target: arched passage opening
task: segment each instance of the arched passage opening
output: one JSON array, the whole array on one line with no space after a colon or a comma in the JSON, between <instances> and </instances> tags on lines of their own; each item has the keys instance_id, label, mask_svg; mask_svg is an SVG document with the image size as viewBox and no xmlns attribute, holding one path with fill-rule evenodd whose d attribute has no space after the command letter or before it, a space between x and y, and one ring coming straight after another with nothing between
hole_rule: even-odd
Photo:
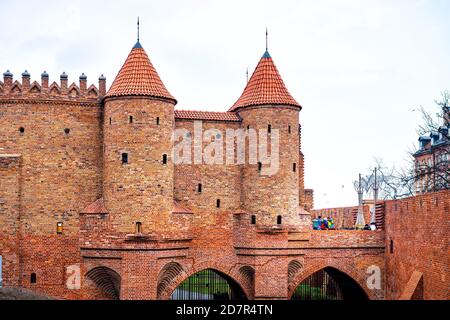
<instances>
[{"instance_id":1,"label":"arched passage opening","mask_svg":"<svg viewBox=\"0 0 450 320\"><path fill-rule=\"evenodd\" d=\"M292 295L291 300L344 300L355 301L368 300L367 295L358 283L348 275L332 267L327 267L314 273L304 280L297 286Z\"/></svg>"},{"instance_id":2,"label":"arched passage opening","mask_svg":"<svg viewBox=\"0 0 450 320\"><path fill-rule=\"evenodd\" d=\"M114 300L120 300L120 292L121 278L119 274L115 271L107 267L101 267L97 267L92 269L86 273L86 278L92 281L98 289L104 293L107 298Z\"/></svg>"},{"instance_id":3,"label":"arched passage opening","mask_svg":"<svg viewBox=\"0 0 450 320\"><path fill-rule=\"evenodd\" d=\"M241 286L233 279L227 275L214 269L206 269L192 275L181 283L173 292L171 298L173 300L246 300L247 298Z\"/></svg>"}]
</instances>

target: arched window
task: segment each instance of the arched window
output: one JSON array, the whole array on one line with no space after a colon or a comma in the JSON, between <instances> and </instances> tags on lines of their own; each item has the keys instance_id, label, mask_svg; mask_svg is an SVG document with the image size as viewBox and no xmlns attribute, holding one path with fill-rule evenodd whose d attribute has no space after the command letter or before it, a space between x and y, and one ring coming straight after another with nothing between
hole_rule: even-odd
<instances>
[{"instance_id":1,"label":"arched window","mask_svg":"<svg viewBox=\"0 0 450 320\"><path fill-rule=\"evenodd\" d=\"M163 156L163 160L162 160L164 165L166 165L168 160L167 155L168 154L164 154Z\"/></svg>"},{"instance_id":2,"label":"arched window","mask_svg":"<svg viewBox=\"0 0 450 320\"><path fill-rule=\"evenodd\" d=\"M277 224L280 225L282 224L282 217L283 216L279 215L277 217Z\"/></svg>"},{"instance_id":3,"label":"arched window","mask_svg":"<svg viewBox=\"0 0 450 320\"><path fill-rule=\"evenodd\" d=\"M31 273L30 278L30 283L32 284L36 284L37 280L37 278L36 273Z\"/></svg>"},{"instance_id":4,"label":"arched window","mask_svg":"<svg viewBox=\"0 0 450 320\"><path fill-rule=\"evenodd\" d=\"M128 162L128 153L122 153L122 164L127 164Z\"/></svg>"},{"instance_id":5,"label":"arched window","mask_svg":"<svg viewBox=\"0 0 450 320\"><path fill-rule=\"evenodd\" d=\"M140 222L136 222L135 227L135 233L138 234L142 234L142 223Z\"/></svg>"}]
</instances>

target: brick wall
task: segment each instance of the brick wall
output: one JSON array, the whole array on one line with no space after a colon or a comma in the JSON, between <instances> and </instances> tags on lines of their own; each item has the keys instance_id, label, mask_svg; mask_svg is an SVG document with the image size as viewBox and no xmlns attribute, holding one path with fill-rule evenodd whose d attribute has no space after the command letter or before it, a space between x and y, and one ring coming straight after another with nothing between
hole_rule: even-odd
<instances>
[{"instance_id":1,"label":"brick wall","mask_svg":"<svg viewBox=\"0 0 450 320\"><path fill-rule=\"evenodd\" d=\"M450 278L449 242L450 226L449 214L450 202L450 190L440 192L427 194L402 200L386 202L386 259L387 281L387 299L396 299L400 297L415 270L423 274L423 299L450 299ZM393 245L393 253L390 253L391 240Z\"/></svg>"}]
</instances>

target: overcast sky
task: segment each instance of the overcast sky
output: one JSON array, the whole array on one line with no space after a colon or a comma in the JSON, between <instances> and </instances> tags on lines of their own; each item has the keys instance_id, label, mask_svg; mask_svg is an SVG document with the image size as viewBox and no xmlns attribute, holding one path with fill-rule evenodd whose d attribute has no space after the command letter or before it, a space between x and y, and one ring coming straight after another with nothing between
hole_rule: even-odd
<instances>
[{"instance_id":1,"label":"overcast sky","mask_svg":"<svg viewBox=\"0 0 450 320\"><path fill-rule=\"evenodd\" d=\"M265 49L265 27L269 27L269 50L290 92L303 107L300 118L303 129L303 149L306 159L306 186L315 190L315 208L354 205L358 202L352 184L359 172L368 170L375 156L382 158L388 163L401 165L406 157L406 151L417 141L416 128L421 116L413 110L423 106L432 110L442 91L450 88L450 0L286 0L168 1L43 1L0 0L0 72L10 69L17 80L26 68L31 74L32 80L39 80L41 72L45 70L50 74L50 81L58 80L63 71L69 74L69 81L78 82L78 77L83 71L88 77L88 82L97 84L98 76L103 73L110 85L136 40L136 16L141 16L141 42L170 92L178 99L178 109L195 109L213 111L226 111L242 93L246 80L246 67L252 73Z\"/></svg>"}]
</instances>

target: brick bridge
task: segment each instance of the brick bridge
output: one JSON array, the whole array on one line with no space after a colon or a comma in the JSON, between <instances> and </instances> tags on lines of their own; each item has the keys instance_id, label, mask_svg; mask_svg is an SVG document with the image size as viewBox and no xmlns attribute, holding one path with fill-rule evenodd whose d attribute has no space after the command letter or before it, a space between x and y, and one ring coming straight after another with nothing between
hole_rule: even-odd
<instances>
[{"instance_id":1,"label":"brick bridge","mask_svg":"<svg viewBox=\"0 0 450 320\"><path fill-rule=\"evenodd\" d=\"M185 233L184 239L159 239L148 237L141 238L130 236L125 241L113 240L102 233L103 226L107 228L108 218L90 215L84 225L89 225L81 239L82 275L82 289L78 298L115 299L170 299L175 289L188 278L202 270L213 270L227 279L230 285L238 288L246 299L290 299L300 283L317 272L326 269L335 271L350 278L361 290L367 299L384 299L385 290L384 257L385 246L384 231L362 231L350 230L301 232L284 228L262 228L251 224L250 217L244 214L237 214L228 222L225 215L222 221L206 231L196 228ZM381 280L379 289L369 289L367 283L374 266L379 268ZM196 234L195 240L189 237L192 233ZM97 246L106 242L108 246ZM227 227L227 221L232 228Z\"/></svg>"}]
</instances>

